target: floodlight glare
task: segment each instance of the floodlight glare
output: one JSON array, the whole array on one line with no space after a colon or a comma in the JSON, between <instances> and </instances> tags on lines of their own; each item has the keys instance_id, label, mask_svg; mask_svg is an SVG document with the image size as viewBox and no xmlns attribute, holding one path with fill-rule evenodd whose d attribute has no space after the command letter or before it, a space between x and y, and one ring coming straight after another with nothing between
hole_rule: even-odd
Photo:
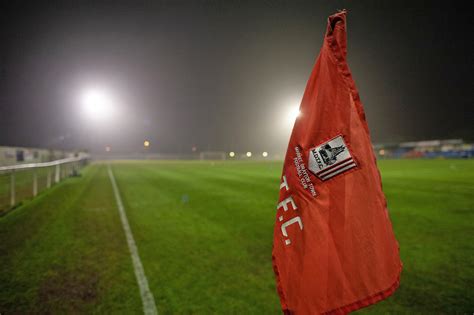
<instances>
[{"instance_id":1,"label":"floodlight glare","mask_svg":"<svg viewBox=\"0 0 474 315\"><path fill-rule=\"evenodd\" d=\"M147 140L145 140L143 144L145 148L149 147L150 146L150 142Z\"/></svg>"},{"instance_id":2,"label":"floodlight glare","mask_svg":"<svg viewBox=\"0 0 474 315\"><path fill-rule=\"evenodd\" d=\"M290 124L294 124L295 121L300 115L301 114L299 109L299 105L295 105L290 108L289 109L287 113L287 122Z\"/></svg>"},{"instance_id":3,"label":"floodlight glare","mask_svg":"<svg viewBox=\"0 0 474 315\"><path fill-rule=\"evenodd\" d=\"M246 153L246 156L250 158L252 155L252 153L250 151Z\"/></svg>"},{"instance_id":4,"label":"floodlight glare","mask_svg":"<svg viewBox=\"0 0 474 315\"><path fill-rule=\"evenodd\" d=\"M263 157L267 157L268 156L268 152L264 151L262 154Z\"/></svg>"},{"instance_id":5,"label":"floodlight glare","mask_svg":"<svg viewBox=\"0 0 474 315\"><path fill-rule=\"evenodd\" d=\"M232 157L236 156L235 155L235 152L229 152L229 156Z\"/></svg>"},{"instance_id":6,"label":"floodlight glare","mask_svg":"<svg viewBox=\"0 0 474 315\"><path fill-rule=\"evenodd\" d=\"M84 91L81 97L81 102L83 110L88 117L89 118L99 120L104 120L110 118L113 114L114 111L112 98L104 91L97 89L91 89Z\"/></svg>"}]
</instances>

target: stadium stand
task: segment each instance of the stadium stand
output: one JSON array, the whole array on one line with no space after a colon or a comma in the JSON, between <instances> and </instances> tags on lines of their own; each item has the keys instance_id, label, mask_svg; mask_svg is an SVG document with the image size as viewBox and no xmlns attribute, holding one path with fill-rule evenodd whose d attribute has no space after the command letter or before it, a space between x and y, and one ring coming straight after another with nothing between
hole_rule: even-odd
<instances>
[{"instance_id":1,"label":"stadium stand","mask_svg":"<svg viewBox=\"0 0 474 315\"><path fill-rule=\"evenodd\" d=\"M404 142L396 144L392 143L388 144L379 144L373 146L378 158L396 158L394 159L403 158L470 158L474 157L474 145L471 143L467 143L460 139L449 139L445 140L431 140L408 142Z\"/></svg>"}]
</instances>

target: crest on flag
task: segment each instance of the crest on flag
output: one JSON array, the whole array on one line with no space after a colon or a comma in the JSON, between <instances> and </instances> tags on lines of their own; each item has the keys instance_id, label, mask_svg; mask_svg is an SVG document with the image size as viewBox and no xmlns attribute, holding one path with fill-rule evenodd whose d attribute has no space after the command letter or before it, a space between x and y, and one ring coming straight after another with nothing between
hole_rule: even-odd
<instances>
[{"instance_id":1,"label":"crest on flag","mask_svg":"<svg viewBox=\"0 0 474 315\"><path fill-rule=\"evenodd\" d=\"M344 141L343 137L340 135L328 141L327 141L314 148L310 149L309 154L308 168L319 178L322 180L327 180L337 175L356 167L357 165L348 147Z\"/></svg>"}]
</instances>

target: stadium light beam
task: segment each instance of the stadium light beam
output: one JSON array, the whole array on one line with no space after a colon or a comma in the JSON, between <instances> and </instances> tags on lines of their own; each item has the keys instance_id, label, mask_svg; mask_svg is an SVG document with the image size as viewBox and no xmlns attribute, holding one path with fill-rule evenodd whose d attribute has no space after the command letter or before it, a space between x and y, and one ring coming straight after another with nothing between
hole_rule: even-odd
<instances>
[{"instance_id":1,"label":"stadium light beam","mask_svg":"<svg viewBox=\"0 0 474 315\"><path fill-rule=\"evenodd\" d=\"M84 114L91 120L99 120L101 121L110 119L114 113L114 103L112 98L106 91L94 88L86 90L82 93L80 100Z\"/></svg>"},{"instance_id":2,"label":"stadium light beam","mask_svg":"<svg viewBox=\"0 0 474 315\"><path fill-rule=\"evenodd\" d=\"M268 157L268 152L264 151L262 154L262 155L264 158Z\"/></svg>"},{"instance_id":3,"label":"stadium light beam","mask_svg":"<svg viewBox=\"0 0 474 315\"><path fill-rule=\"evenodd\" d=\"M229 155L231 158L235 157L235 152L231 151L230 153L229 151Z\"/></svg>"},{"instance_id":4,"label":"stadium light beam","mask_svg":"<svg viewBox=\"0 0 474 315\"><path fill-rule=\"evenodd\" d=\"M299 109L299 103L298 105L294 105L288 109L288 111L286 115L287 122L289 125L293 125L296 120L301 114L300 110Z\"/></svg>"},{"instance_id":5,"label":"stadium light beam","mask_svg":"<svg viewBox=\"0 0 474 315\"><path fill-rule=\"evenodd\" d=\"M150 145L150 141L146 140L143 142L143 146L146 148L148 148Z\"/></svg>"},{"instance_id":6,"label":"stadium light beam","mask_svg":"<svg viewBox=\"0 0 474 315\"><path fill-rule=\"evenodd\" d=\"M246 155L249 159L252 155L252 154L250 151L246 153Z\"/></svg>"}]
</instances>

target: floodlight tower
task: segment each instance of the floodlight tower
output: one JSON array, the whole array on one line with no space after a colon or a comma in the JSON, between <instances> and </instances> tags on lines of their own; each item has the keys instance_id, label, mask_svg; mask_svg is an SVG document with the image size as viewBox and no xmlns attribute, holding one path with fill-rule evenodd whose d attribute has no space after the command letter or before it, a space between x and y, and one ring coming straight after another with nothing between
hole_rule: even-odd
<instances>
[{"instance_id":1,"label":"floodlight tower","mask_svg":"<svg viewBox=\"0 0 474 315\"><path fill-rule=\"evenodd\" d=\"M294 105L288 109L287 116L286 115L288 124L292 126L298 117L300 117L301 113L299 109L299 105Z\"/></svg>"},{"instance_id":2,"label":"floodlight tower","mask_svg":"<svg viewBox=\"0 0 474 315\"><path fill-rule=\"evenodd\" d=\"M113 99L108 93L103 90L97 89L88 89L84 91L81 97L81 102L84 114L91 120L98 120L103 121L111 118L115 112Z\"/></svg>"},{"instance_id":3,"label":"floodlight tower","mask_svg":"<svg viewBox=\"0 0 474 315\"><path fill-rule=\"evenodd\" d=\"M84 122L83 126L86 127L87 132L84 136L87 138L89 143L94 147L98 146L102 148L104 147L103 139L105 135L104 132L111 127L113 122L117 117L117 103L114 97L107 90L96 87L91 87L83 90L80 94L78 99ZM110 151L110 143L107 143L106 147L106 151Z\"/></svg>"}]
</instances>

